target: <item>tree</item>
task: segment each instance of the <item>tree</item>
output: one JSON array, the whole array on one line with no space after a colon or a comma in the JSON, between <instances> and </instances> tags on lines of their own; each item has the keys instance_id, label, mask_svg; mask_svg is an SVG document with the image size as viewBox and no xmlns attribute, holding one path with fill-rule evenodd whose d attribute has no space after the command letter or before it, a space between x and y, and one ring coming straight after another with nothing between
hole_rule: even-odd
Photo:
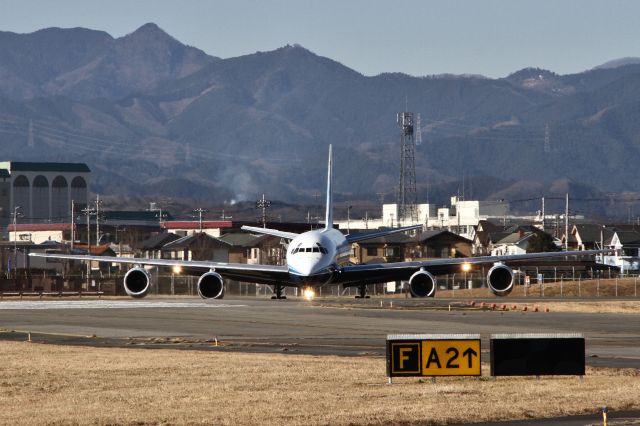
<instances>
[{"instance_id":1,"label":"tree","mask_svg":"<svg viewBox=\"0 0 640 426\"><path fill-rule=\"evenodd\" d=\"M540 231L534 234L529 240L529 243L527 249L527 253L549 252L558 251L560 250L554 243L553 238L550 234Z\"/></svg>"}]
</instances>

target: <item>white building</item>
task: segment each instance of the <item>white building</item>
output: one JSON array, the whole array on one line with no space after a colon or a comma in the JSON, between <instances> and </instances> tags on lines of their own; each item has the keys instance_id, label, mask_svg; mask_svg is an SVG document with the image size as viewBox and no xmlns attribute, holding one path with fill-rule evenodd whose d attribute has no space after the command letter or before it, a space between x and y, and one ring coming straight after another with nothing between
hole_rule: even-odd
<instances>
[{"instance_id":1,"label":"white building","mask_svg":"<svg viewBox=\"0 0 640 426\"><path fill-rule=\"evenodd\" d=\"M451 200L451 206L438 208L433 204L426 203L417 205L418 215L418 220L415 224L405 221L398 223L398 204L383 204L382 209L382 218L362 220L336 221L342 229L377 229L383 227L394 227L421 224L427 229L445 229L471 240L475 237L474 227L478 226L479 221L491 218L506 218L509 211L509 204L505 202L477 201L467 201L454 196Z\"/></svg>"}]
</instances>

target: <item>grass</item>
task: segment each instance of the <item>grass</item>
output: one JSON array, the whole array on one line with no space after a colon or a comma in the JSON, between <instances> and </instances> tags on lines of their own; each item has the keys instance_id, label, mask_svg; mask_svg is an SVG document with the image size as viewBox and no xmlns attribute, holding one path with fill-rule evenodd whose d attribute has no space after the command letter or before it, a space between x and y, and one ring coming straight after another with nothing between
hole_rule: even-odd
<instances>
[{"instance_id":1,"label":"grass","mask_svg":"<svg viewBox=\"0 0 640 426\"><path fill-rule=\"evenodd\" d=\"M393 385L386 385L385 362L382 358L257 354L116 348L70 347L21 342L0 342L0 404L6 408L0 411L0 424L273 424L329 424L333 425L434 424L544 417L594 412L605 404L612 410L640 408L640 371L633 369L589 369L583 381L575 377L507 378L492 379L442 378L435 384L413 378L395 379Z\"/></svg>"}]
</instances>

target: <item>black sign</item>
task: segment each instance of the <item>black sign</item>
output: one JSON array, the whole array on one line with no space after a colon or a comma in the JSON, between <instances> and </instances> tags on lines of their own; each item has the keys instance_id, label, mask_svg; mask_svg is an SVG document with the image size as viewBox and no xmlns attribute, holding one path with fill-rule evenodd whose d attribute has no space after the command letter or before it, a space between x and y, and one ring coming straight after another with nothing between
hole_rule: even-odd
<instances>
[{"instance_id":1,"label":"black sign","mask_svg":"<svg viewBox=\"0 0 640 426\"><path fill-rule=\"evenodd\" d=\"M387 376L391 377L396 376L415 376L421 374L421 341L409 341L405 340L399 341L395 341L387 340Z\"/></svg>"},{"instance_id":2,"label":"black sign","mask_svg":"<svg viewBox=\"0 0 640 426\"><path fill-rule=\"evenodd\" d=\"M582 335L547 335L525 334L521 335L495 335L490 338L490 367L492 376L556 375L585 375L585 341Z\"/></svg>"}]
</instances>

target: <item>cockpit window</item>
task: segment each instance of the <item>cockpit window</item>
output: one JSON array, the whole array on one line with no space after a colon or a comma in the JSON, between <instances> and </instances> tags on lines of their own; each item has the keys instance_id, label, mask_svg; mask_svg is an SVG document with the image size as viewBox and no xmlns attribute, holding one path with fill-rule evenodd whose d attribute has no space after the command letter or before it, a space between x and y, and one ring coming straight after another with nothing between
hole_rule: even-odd
<instances>
[{"instance_id":1,"label":"cockpit window","mask_svg":"<svg viewBox=\"0 0 640 426\"><path fill-rule=\"evenodd\" d=\"M291 253L294 254L301 252L302 253L317 253L328 254L328 250L322 246L318 243L317 242L315 247L300 247L302 243L297 246L297 247L293 249Z\"/></svg>"}]
</instances>

